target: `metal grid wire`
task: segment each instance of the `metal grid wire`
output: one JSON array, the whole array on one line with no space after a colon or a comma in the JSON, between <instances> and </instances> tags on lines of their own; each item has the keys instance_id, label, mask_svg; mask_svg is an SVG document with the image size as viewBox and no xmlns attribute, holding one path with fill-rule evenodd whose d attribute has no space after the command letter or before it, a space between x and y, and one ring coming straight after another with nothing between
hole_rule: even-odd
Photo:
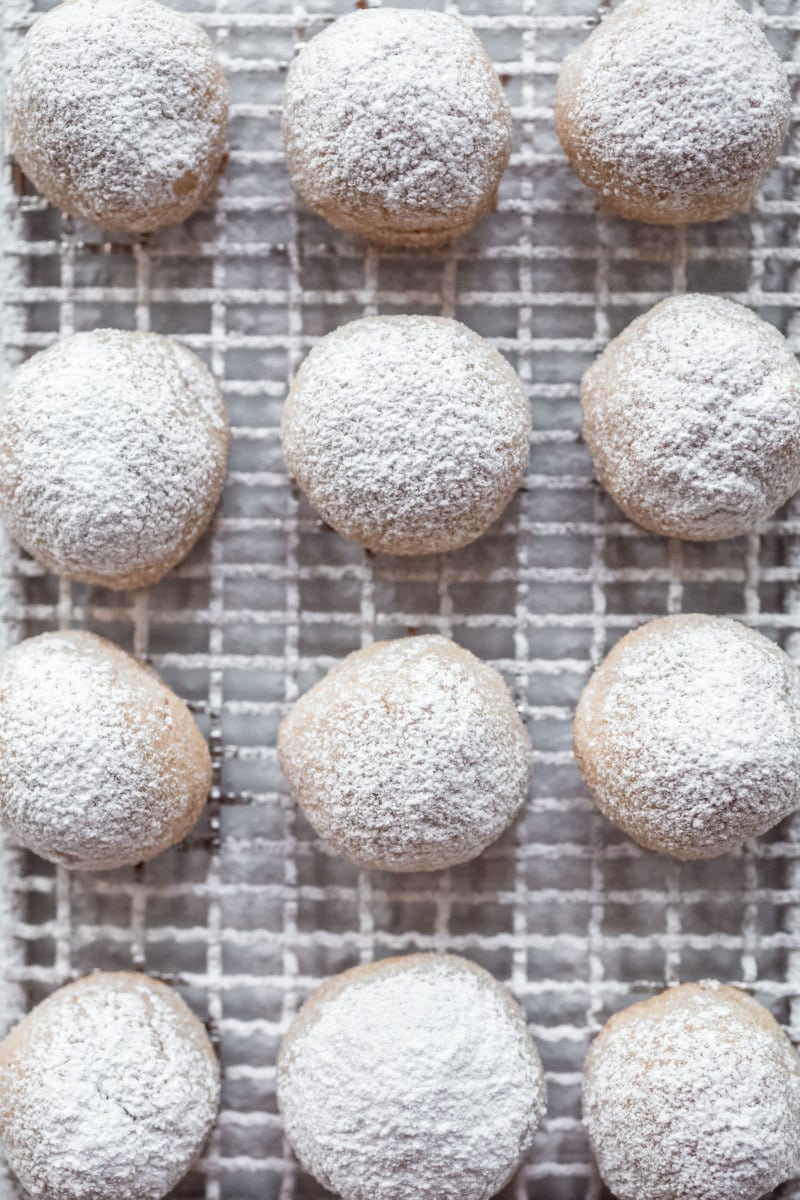
<instances>
[{"instance_id":1,"label":"metal grid wire","mask_svg":"<svg viewBox=\"0 0 800 1200\"><path fill-rule=\"evenodd\" d=\"M414 255L366 250L295 207L280 155L279 112L284 73L295 48L353 0L169 0L197 17L213 38L233 82L232 154L216 205L184 226L144 238L110 237L58 215L23 185L8 156L3 172L3 360L7 367L71 331L107 325L175 334L206 360L222 384L234 426L229 479L214 530L186 563L151 591L118 595L50 578L20 551L6 551L0 593L6 640L58 627L87 626L150 660L192 707L211 739L217 770L207 816L182 847L139 869L98 876L68 874L18 851L0 859L16 939L1 965L27 1007L67 980L95 968L139 968L174 981L218 1038L224 1073L224 1107L206 1157L175 1194L195 1200L314 1200L325 1194L293 1164L275 1111L274 1065L278 1042L297 1006L322 978L361 961L418 948L458 951L484 964L519 996L548 1071L549 1119L505 1200L599 1200L603 1196L579 1122L580 1069L590 1038L610 1012L674 981L716 976L753 990L800 1041L800 822L791 820L761 841L714 862L681 865L643 853L593 812L570 752L573 707L593 665L623 633L649 616L692 610L731 614L764 631L800 658L800 505L779 515L760 537L700 546L657 539L630 526L596 486L579 432L578 380L598 350L636 314L670 293L690 289L723 294L752 306L800 345L800 211L794 182L800 164L796 130L752 217L684 231L647 228L601 217L564 162L553 132L552 95L559 62L597 20L597 0L444 0L474 27L498 65L517 119L515 149L497 211L451 251ZM454 315L490 339L514 363L531 395L535 429L526 486L500 525L473 547L447 557L401 560L369 556L325 528L285 478L276 428L288 381L316 338L357 315L407 311ZM443 631L498 666L510 681L533 736L536 769L528 808L513 830L478 862L441 874L402 877L361 872L325 851L288 800L275 755L276 726L286 707L339 657L365 643L411 631ZM751 8L791 70L800 25L799 0L753 0ZM5 0L1 6L7 62L45 0ZM15 993L5 989L0 1024L15 1013ZM779 1195L800 1198L800 1183Z\"/></svg>"}]
</instances>

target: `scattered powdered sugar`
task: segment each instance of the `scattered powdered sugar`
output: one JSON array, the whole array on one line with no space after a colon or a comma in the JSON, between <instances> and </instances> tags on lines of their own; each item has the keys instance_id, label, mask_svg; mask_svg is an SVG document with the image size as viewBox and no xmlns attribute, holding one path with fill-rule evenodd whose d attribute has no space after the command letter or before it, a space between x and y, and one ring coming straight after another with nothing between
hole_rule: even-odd
<instances>
[{"instance_id":1,"label":"scattered powdered sugar","mask_svg":"<svg viewBox=\"0 0 800 1200\"><path fill-rule=\"evenodd\" d=\"M545 1108L545 1088L540 1060L517 1003L486 971L454 956L415 955L355 969L328 982L314 995L295 1020L283 1044L278 1069L278 1097L287 1135L304 1166L324 1185L348 1200L487 1200L505 1185L531 1142Z\"/></svg>"},{"instance_id":2,"label":"scattered powdered sugar","mask_svg":"<svg viewBox=\"0 0 800 1200\"><path fill-rule=\"evenodd\" d=\"M321 516L339 532L377 551L398 554L434 553L460 547L480 536L505 509L522 480L529 454L530 412L524 390L509 363L483 339L457 321L429 316L378 316L353 321L328 335L313 349L299 371L284 410L281 439L288 468Z\"/></svg>"},{"instance_id":3,"label":"scattered powdered sugar","mask_svg":"<svg viewBox=\"0 0 800 1200\"><path fill-rule=\"evenodd\" d=\"M644 846L688 859L716 856L771 828L800 804L800 675L788 655L764 636L730 619L699 615L682 615L655 620L621 639L592 677L580 701L575 722L575 748L578 762L602 812Z\"/></svg>"},{"instance_id":4,"label":"scattered powdered sugar","mask_svg":"<svg viewBox=\"0 0 800 1200\"><path fill-rule=\"evenodd\" d=\"M0 1137L10 1164L31 1197L54 1200L161 1200L191 1167L213 1124L219 1101L219 1068L205 1030L176 993L156 981L132 974L97 974L58 991L24 1019L0 1048Z\"/></svg>"},{"instance_id":5,"label":"scattered powdered sugar","mask_svg":"<svg viewBox=\"0 0 800 1200\"><path fill-rule=\"evenodd\" d=\"M0 504L14 537L46 567L62 575L119 588L154 582L185 555L209 523L223 485L229 433L223 402L212 376L199 358L175 342L155 334L100 330L67 337L22 364L5 395L0 413Z\"/></svg>"},{"instance_id":6,"label":"scattered powdered sugar","mask_svg":"<svg viewBox=\"0 0 800 1200\"><path fill-rule=\"evenodd\" d=\"M594 1042L585 1067L583 1097L584 1119L603 1178L617 1200L757 1200L796 1173L800 1163L800 1062L791 1044L768 1013L749 996L714 983L685 985L616 1014Z\"/></svg>"},{"instance_id":7,"label":"scattered powdered sugar","mask_svg":"<svg viewBox=\"0 0 800 1200\"><path fill-rule=\"evenodd\" d=\"M293 795L318 833L339 851L362 865L394 871L435 870L474 858L508 826L525 799L531 762L531 743L502 677L492 668L444 637L420 636L375 644L346 658L297 702L279 729L279 756Z\"/></svg>"},{"instance_id":8,"label":"scattered powdered sugar","mask_svg":"<svg viewBox=\"0 0 800 1200\"><path fill-rule=\"evenodd\" d=\"M388 237L427 232L453 236L472 224L491 204L511 150L511 112L493 67L476 37L460 19L435 11L372 8L344 16L310 40L291 65L287 81L283 121L285 147L292 180L306 202L340 227L371 237L381 231Z\"/></svg>"},{"instance_id":9,"label":"scattered powdered sugar","mask_svg":"<svg viewBox=\"0 0 800 1200\"><path fill-rule=\"evenodd\" d=\"M109 869L147 859L180 839L198 818L206 799L210 778L210 760L203 736L183 703L149 670L105 640L86 632L47 633L19 644L0 659L0 819L12 836L46 859L80 869Z\"/></svg>"},{"instance_id":10,"label":"scattered powdered sugar","mask_svg":"<svg viewBox=\"0 0 800 1200\"><path fill-rule=\"evenodd\" d=\"M735 0L627 0L607 16L582 47L566 60L559 83L557 111L558 131L580 177L621 215L664 222L717 219L749 206L761 178L775 161L787 132L790 115L790 94L785 68L752 18Z\"/></svg>"},{"instance_id":11,"label":"scattered powdered sugar","mask_svg":"<svg viewBox=\"0 0 800 1200\"><path fill-rule=\"evenodd\" d=\"M721 298L699 295L670 297L633 322L604 352L583 381L584 431L601 482L630 517L655 532L697 540L725 538L752 532L800 488L800 367L783 335L746 308Z\"/></svg>"},{"instance_id":12,"label":"scattered powdered sugar","mask_svg":"<svg viewBox=\"0 0 800 1200\"><path fill-rule=\"evenodd\" d=\"M18 161L40 191L64 209L106 227L142 231L183 219L201 203L214 181L224 154L228 114L228 88L206 33L185 15L150 0L68 0L33 23L10 77L7 108L8 123Z\"/></svg>"}]
</instances>

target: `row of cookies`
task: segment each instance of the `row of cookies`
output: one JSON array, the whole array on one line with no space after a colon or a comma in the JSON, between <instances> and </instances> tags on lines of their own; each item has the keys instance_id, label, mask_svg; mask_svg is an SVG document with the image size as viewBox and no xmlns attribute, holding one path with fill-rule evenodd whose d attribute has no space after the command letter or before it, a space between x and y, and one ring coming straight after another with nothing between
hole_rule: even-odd
<instances>
[{"instance_id":1,"label":"row of cookies","mask_svg":"<svg viewBox=\"0 0 800 1200\"><path fill-rule=\"evenodd\" d=\"M492 206L512 149L511 110L495 70L479 40L460 19L436 11L368 8L335 21L305 44L289 68L283 108L283 136L289 173L301 198L334 226L384 245L422 248L446 243L471 228ZM748 208L764 175L775 163L789 128L790 94L785 68L752 17L734 0L627 0L605 18L561 68L555 106L556 129L573 166L607 210L630 219L665 224L718 220ZM225 160L230 88L206 35L188 18L152 0L68 0L32 25L10 77L7 120L17 161L38 189L58 207L106 229L139 233L184 220L204 202Z\"/></svg>"}]
</instances>

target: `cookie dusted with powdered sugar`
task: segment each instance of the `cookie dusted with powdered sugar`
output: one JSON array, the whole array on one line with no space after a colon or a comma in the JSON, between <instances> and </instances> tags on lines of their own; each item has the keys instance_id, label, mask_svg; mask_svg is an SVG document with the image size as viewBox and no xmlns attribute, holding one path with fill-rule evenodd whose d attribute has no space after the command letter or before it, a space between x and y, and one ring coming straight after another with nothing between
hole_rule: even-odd
<instances>
[{"instance_id":1,"label":"cookie dusted with powdered sugar","mask_svg":"<svg viewBox=\"0 0 800 1200\"><path fill-rule=\"evenodd\" d=\"M767 1010L743 992L712 982L682 985L615 1014L593 1042L584 1068L583 1117L604 1182L618 1200L758 1200L794 1175L800 1167L800 1061L789 1040Z\"/></svg>"},{"instance_id":2,"label":"cookie dusted with powdered sugar","mask_svg":"<svg viewBox=\"0 0 800 1200\"><path fill-rule=\"evenodd\" d=\"M0 1145L27 1195L44 1200L160 1200L185 1176L200 1152L216 1118L221 1090L218 1062L204 1027L174 990L147 976L130 973L97 973L56 991L18 1024L0 1046Z\"/></svg>"},{"instance_id":3,"label":"cookie dusted with powdered sugar","mask_svg":"<svg viewBox=\"0 0 800 1200\"><path fill-rule=\"evenodd\" d=\"M669 297L635 321L611 343L585 375L582 386L583 428L599 480L630 519L654 533L696 541L723 539L752 533L800 488L800 367L783 334L747 309L724 299L703 295Z\"/></svg>"},{"instance_id":4,"label":"cookie dusted with powdered sugar","mask_svg":"<svg viewBox=\"0 0 800 1200\"><path fill-rule=\"evenodd\" d=\"M343 16L304 45L288 71L283 114L283 135L290 175L300 196L332 225L382 245L433 246L452 240L472 227L479 218L494 207L497 187L511 153L511 113L496 73L479 40L459 18L439 12L390 8L372 8Z\"/></svg>"},{"instance_id":5,"label":"cookie dusted with powdered sugar","mask_svg":"<svg viewBox=\"0 0 800 1200\"><path fill-rule=\"evenodd\" d=\"M528 400L514 369L488 342L456 320L417 315L367 317L344 325L321 340L306 358L293 384L282 416L282 442L287 468L322 518L341 534L376 552L401 555L438 553L460 548L480 537L503 512L522 482L529 455L531 421Z\"/></svg>"},{"instance_id":6,"label":"cookie dusted with powdered sugar","mask_svg":"<svg viewBox=\"0 0 800 1200\"><path fill-rule=\"evenodd\" d=\"M576 760L600 810L642 846L686 860L714 857L735 848L747 839L763 834L800 806L800 675L790 657L766 637L730 619L701 615L679 615L653 621L629 633L614 647L584 689L575 717L574 740Z\"/></svg>"},{"instance_id":7,"label":"cookie dusted with powdered sugar","mask_svg":"<svg viewBox=\"0 0 800 1200\"><path fill-rule=\"evenodd\" d=\"M527 1032L522 1011L512 996L483 969L456 956L416 954L355 968L326 982L308 999L283 1040L278 1065L278 1102L288 1137L302 1164L319 1182L347 1200L489 1200L509 1181L530 1145L545 1110L545 1083L538 1052Z\"/></svg>"},{"instance_id":8,"label":"cookie dusted with powdered sugar","mask_svg":"<svg viewBox=\"0 0 800 1200\"><path fill-rule=\"evenodd\" d=\"M0 404L0 509L14 538L48 570L75 580L119 590L153 584L184 558L209 524L224 484L229 435L225 406L215 382L205 365L186 348L158 334L100 330L66 337L20 366Z\"/></svg>"},{"instance_id":9,"label":"cookie dusted with powdered sugar","mask_svg":"<svg viewBox=\"0 0 800 1200\"><path fill-rule=\"evenodd\" d=\"M219 174L225 153L228 116L228 85L206 33L188 17L151 0L68 0L37 19L25 39L10 76L7 100L7 124L18 163L37 189L58 208L109 230L143 232L183 221L203 203Z\"/></svg>"},{"instance_id":10,"label":"cookie dusted with powdered sugar","mask_svg":"<svg viewBox=\"0 0 800 1200\"><path fill-rule=\"evenodd\" d=\"M196 822L204 807L211 780L211 762L205 740L186 706L152 671L108 641L83 631L45 633L18 644L0 658L0 821L13 838L46 859L76 870L107 870L148 860L180 840Z\"/></svg>"},{"instance_id":11,"label":"cookie dusted with powdered sugar","mask_svg":"<svg viewBox=\"0 0 800 1200\"><path fill-rule=\"evenodd\" d=\"M735 0L627 0L606 16L582 46L565 60L558 83L555 112L558 136L578 176L596 192L602 208L621 217L658 224L679 224L723 219L750 206L763 177L775 163L790 125L790 94L786 69L749 13Z\"/></svg>"},{"instance_id":12,"label":"cookie dusted with powdered sugar","mask_svg":"<svg viewBox=\"0 0 800 1200\"><path fill-rule=\"evenodd\" d=\"M378 643L348 656L295 704L279 729L278 752L292 794L319 835L337 850L361 866L398 872L440 870L476 857L508 827L526 798L531 762L531 742L501 675L454 642L438 636L419 636Z\"/></svg>"}]
</instances>

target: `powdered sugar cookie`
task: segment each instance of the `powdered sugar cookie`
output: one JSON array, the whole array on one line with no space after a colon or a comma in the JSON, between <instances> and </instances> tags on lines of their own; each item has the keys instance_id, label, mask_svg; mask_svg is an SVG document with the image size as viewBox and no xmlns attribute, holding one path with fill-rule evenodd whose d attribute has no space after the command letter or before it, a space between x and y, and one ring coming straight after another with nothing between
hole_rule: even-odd
<instances>
[{"instance_id":1,"label":"powdered sugar cookie","mask_svg":"<svg viewBox=\"0 0 800 1200\"><path fill-rule=\"evenodd\" d=\"M583 1116L603 1180L617 1200L757 1200L794 1175L800 1165L800 1061L788 1038L767 1010L741 991L712 982L682 985L613 1015L591 1046L584 1071Z\"/></svg>"},{"instance_id":2,"label":"powdered sugar cookie","mask_svg":"<svg viewBox=\"0 0 800 1200\"><path fill-rule=\"evenodd\" d=\"M691 540L722 539L752 533L800 488L800 366L783 334L744 307L723 299L704 295L687 295L668 298L637 319L611 343L586 374L582 383L583 429L599 480L631 520L656 533Z\"/></svg>"},{"instance_id":3,"label":"powdered sugar cookie","mask_svg":"<svg viewBox=\"0 0 800 1200\"><path fill-rule=\"evenodd\" d=\"M283 118L283 133L290 176L301 197L333 226L384 245L433 246L458 237L494 206L497 187L511 152L511 114L498 77L478 39L460 19L437 11L371 8L341 17L302 48L288 73Z\"/></svg>"},{"instance_id":4,"label":"powdered sugar cookie","mask_svg":"<svg viewBox=\"0 0 800 1200\"><path fill-rule=\"evenodd\" d=\"M296 703L279 728L278 754L292 794L317 832L339 852L362 866L400 872L440 869L475 858L508 827L526 797L531 761L530 741L503 678L492 668L453 642L439 636L419 636L378 643L349 655Z\"/></svg>"},{"instance_id":5,"label":"powdered sugar cookie","mask_svg":"<svg viewBox=\"0 0 800 1200\"><path fill-rule=\"evenodd\" d=\"M763 635L730 619L700 615L682 615L658 619L638 628L618 642L589 681L576 711L574 734L576 760L600 810L641 845L685 860L715 857L770 829L800 805L800 676L789 656Z\"/></svg>"},{"instance_id":6,"label":"powdered sugar cookie","mask_svg":"<svg viewBox=\"0 0 800 1200\"><path fill-rule=\"evenodd\" d=\"M377 552L404 555L437 553L460 548L478 538L502 514L521 483L528 460L531 422L528 400L514 370L490 344L457 321L429 316L376 316L348 323L322 339L306 358L292 386L282 417L282 444L288 469L321 516L338 532Z\"/></svg>"},{"instance_id":7,"label":"powdered sugar cookie","mask_svg":"<svg viewBox=\"0 0 800 1200\"><path fill-rule=\"evenodd\" d=\"M324 983L303 1007L284 1038L278 1066L278 1100L288 1138L306 1169L345 1200L489 1200L508 1182L531 1143L546 1106L542 1065L518 1004L484 969L456 956L416 954L355 968Z\"/></svg>"},{"instance_id":8,"label":"powdered sugar cookie","mask_svg":"<svg viewBox=\"0 0 800 1200\"><path fill-rule=\"evenodd\" d=\"M597 193L602 208L629 219L662 224L715 221L749 208L761 181L776 160L789 128L790 96L786 70L755 21L736 0L626 0L608 14L582 46L565 60L558 83L555 114L558 136L578 176Z\"/></svg>"},{"instance_id":9,"label":"powdered sugar cookie","mask_svg":"<svg viewBox=\"0 0 800 1200\"><path fill-rule=\"evenodd\" d=\"M69 578L118 590L153 584L184 558L209 524L224 484L229 436L226 412L216 383L204 364L186 348L157 334L99 330L67 337L30 359L18 370L0 405L0 509L14 538L47 569Z\"/></svg>"},{"instance_id":10,"label":"powdered sugar cookie","mask_svg":"<svg viewBox=\"0 0 800 1200\"><path fill-rule=\"evenodd\" d=\"M105 871L151 858L180 840L196 822L205 804L211 780L211 762L205 740L187 708L152 671L104 639L83 631L46 633L18 644L0 658L0 821L15 839L46 859L74 869Z\"/></svg>"},{"instance_id":11,"label":"powdered sugar cookie","mask_svg":"<svg viewBox=\"0 0 800 1200\"><path fill-rule=\"evenodd\" d=\"M29 1196L65 1200L161 1200L181 1180L199 1153L215 1120L220 1094L220 1069L205 1029L176 992L156 980L134 973L97 973L56 991L18 1024L0 1046L0 1142L10 1165Z\"/></svg>"},{"instance_id":12,"label":"powdered sugar cookie","mask_svg":"<svg viewBox=\"0 0 800 1200\"><path fill-rule=\"evenodd\" d=\"M68 0L37 19L26 37L9 79L7 119L16 159L38 190L60 209L110 230L141 232L182 221L201 205L217 178L225 151L228 115L228 85L206 33L187 16L152 0Z\"/></svg>"}]
</instances>

